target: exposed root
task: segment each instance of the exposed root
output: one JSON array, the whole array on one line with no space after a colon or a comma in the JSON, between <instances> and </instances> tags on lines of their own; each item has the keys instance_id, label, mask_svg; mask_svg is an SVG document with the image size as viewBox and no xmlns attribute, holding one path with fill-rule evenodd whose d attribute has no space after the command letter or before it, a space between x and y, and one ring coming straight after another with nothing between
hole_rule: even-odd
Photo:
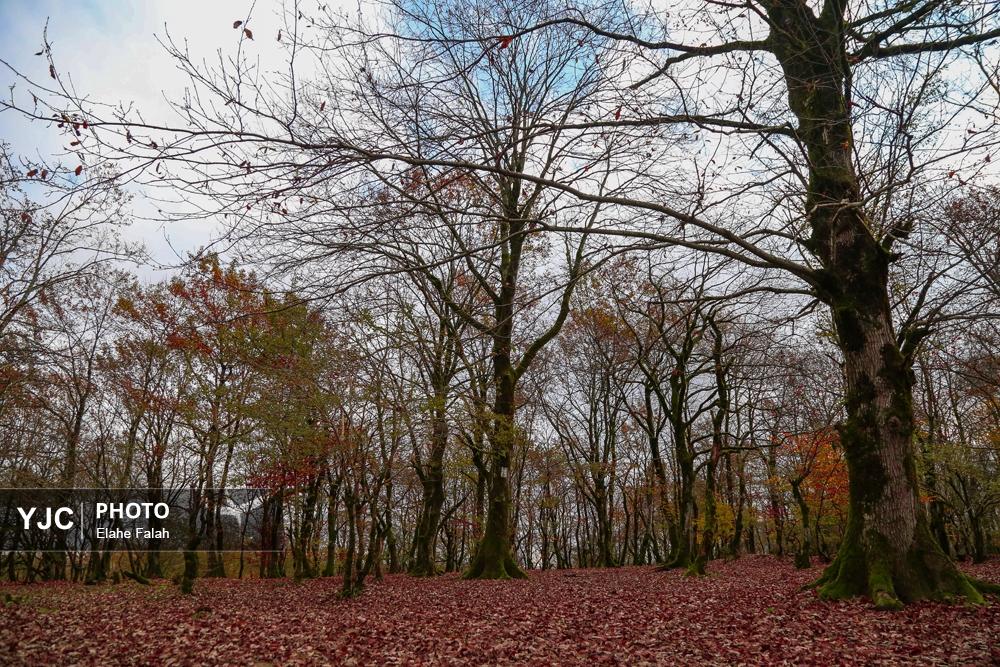
<instances>
[{"instance_id":1,"label":"exposed root","mask_svg":"<svg viewBox=\"0 0 1000 667\"><path fill-rule=\"evenodd\" d=\"M468 569L463 575L463 579L527 579L528 575L514 559L509 547L500 547L487 541L483 543Z\"/></svg>"},{"instance_id":2,"label":"exposed root","mask_svg":"<svg viewBox=\"0 0 1000 667\"><path fill-rule=\"evenodd\" d=\"M877 544L863 549L858 538L848 542L848 536L837 557L820 578L807 587L817 588L820 598L830 600L866 596L872 600L876 608L886 610L899 610L907 603L919 600L932 600L946 602L984 603L983 592L1000 592L1000 586L974 580L961 572L940 550L928 534L918 536L911 550L902 558L893 558L891 548L885 544Z\"/></svg>"}]
</instances>

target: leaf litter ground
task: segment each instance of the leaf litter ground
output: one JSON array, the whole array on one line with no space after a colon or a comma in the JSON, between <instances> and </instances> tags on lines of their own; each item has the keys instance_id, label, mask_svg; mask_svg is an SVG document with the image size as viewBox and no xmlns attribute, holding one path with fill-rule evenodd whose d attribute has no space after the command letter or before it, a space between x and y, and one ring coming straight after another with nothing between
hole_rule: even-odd
<instances>
[{"instance_id":1,"label":"leaf litter ground","mask_svg":"<svg viewBox=\"0 0 1000 667\"><path fill-rule=\"evenodd\" d=\"M649 567L532 572L528 581L464 581L453 575L421 580L397 574L371 584L359 599L344 602L337 597L339 579L319 579L299 584L284 580L198 580L193 597L181 596L171 584L84 587L76 584L0 585L0 598L14 597L0 609L0 664L166 664L500 664L673 665L1000 664L1000 599L983 608L922 602L895 613L876 612L863 600L827 603L800 587L820 574L820 566L797 572L787 560L759 556L711 563L708 577L695 579ZM1000 560L967 568L975 576L1000 583Z\"/></svg>"}]
</instances>

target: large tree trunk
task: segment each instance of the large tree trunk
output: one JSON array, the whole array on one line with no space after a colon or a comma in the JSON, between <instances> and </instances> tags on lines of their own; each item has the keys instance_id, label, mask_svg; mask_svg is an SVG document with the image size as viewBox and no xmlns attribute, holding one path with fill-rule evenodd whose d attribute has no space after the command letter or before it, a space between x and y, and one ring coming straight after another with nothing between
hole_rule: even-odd
<instances>
[{"instance_id":1,"label":"large tree trunk","mask_svg":"<svg viewBox=\"0 0 1000 667\"><path fill-rule=\"evenodd\" d=\"M493 357L496 392L490 437L491 457L487 485L488 504L483 534L465 577L488 579L511 578L523 578L527 577L513 556L509 472L515 437L514 417L515 411L515 376L510 357L510 327L504 327L508 331L498 337Z\"/></svg>"},{"instance_id":2,"label":"large tree trunk","mask_svg":"<svg viewBox=\"0 0 1000 667\"><path fill-rule=\"evenodd\" d=\"M521 223L509 224L505 232L510 234L509 245L503 254L500 267L501 281L500 291L494 302L495 327L491 330L494 398L494 407L491 415L489 465L487 480L488 505L484 530L465 577L489 579L528 577L515 560L513 552L512 508L509 475L515 440L515 393L518 376L512 357L515 301L521 249L523 237L517 235ZM517 218L516 195L508 219Z\"/></svg>"},{"instance_id":3,"label":"large tree trunk","mask_svg":"<svg viewBox=\"0 0 1000 667\"><path fill-rule=\"evenodd\" d=\"M716 404L712 416L712 448L706 466L706 470L704 527L700 552L689 568L688 574L705 575L707 563L713 556L718 525L716 492L717 486L717 470L722 454L725 438L725 426L729 409L728 366L723 359L724 349L722 330L716 321L710 318L708 324L713 333L713 363L717 395Z\"/></svg>"},{"instance_id":4,"label":"large tree trunk","mask_svg":"<svg viewBox=\"0 0 1000 667\"><path fill-rule=\"evenodd\" d=\"M357 542L359 535L357 520L358 509L355 492L349 488L345 490L344 501L346 512L347 532L347 542L344 562L342 583L340 595L345 598L350 598L359 594L362 590L356 585L357 553Z\"/></svg>"},{"instance_id":5,"label":"large tree trunk","mask_svg":"<svg viewBox=\"0 0 1000 667\"><path fill-rule=\"evenodd\" d=\"M293 557L293 575L296 580L307 578L312 578L316 576L316 569L310 557L310 549L313 543L315 526L317 522L317 507L319 496L319 488L323 477L318 475L307 484L302 510L298 538L294 546Z\"/></svg>"},{"instance_id":6,"label":"large tree trunk","mask_svg":"<svg viewBox=\"0 0 1000 667\"><path fill-rule=\"evenodd\" d=\"M889 248L874 238L862 206L859 180L854 168L849 92L845 84L848 61L845 43L844 3L830 0L818 17L804 2L776 2L769 7L774 52L784 72L790 107L798 121L798 135L807 149L810 180L805 204L811 235L804 243L824 267L816 275L819 296L830 306L844 363L847 420L839 428L848 468L850 500L847 529L838 555L819 582L821 595L829 599L868 594L880 608L897 608L904 601L964 597L980 603L982 595L945 555L931 535L919 498L913 442L912 370L893 329L888 293Z\"/></svg>"},{"instance_id":7,"label":"large tree trunk","mask_svg":"<svg viewBox=\"0 0 1000 667\"><path fill-rule=\"evenodd\" d=\"M261 508L261 519L260 538L261 548L259 566L259 578L279 578L284 576L283 547L283 509L284 489L282 488L264 498Z\"/></svg>"},{"instance_id":8,"label":"large tree trunk","mask_svg":"<svg viewBox=\"0 0 1000 667\"><path fill-rule=\"evenodd\" d=\"M898 608L902 602L924 599L948 599L959 596L981 603L983 597L947 557L932 536L919 498L913 440L913 413L911 399L911 374L892 333L884 282L877 309L835 305L835 319L845 360L847 421L839 429L848 467L850 500L847 529L839 553L819 582L821 596L835 598L867 594L882 608ZM865 292L852 291L859 306Z\"/></svg>"},{"instance_id":9,"label":"large tree trunk","mask_svg":"<svg viewBox=\"0 0 1000 667\"><path fill-rule=\"evenodd\" d=\"M730 544L729 551L732 558L739 558L741 554L741 548L744 530L744 509L746 505L747 498L746 477L743 460L742 456L739 456L738 483L738 488L737 505L735 514L733 535Z\"/></svg>"},{"instance_id":10,"label":"large tree trunk","mask_svg":"<svg viewBox=\"0 0 1000 667\"><path fill-rule=\"evenodd\" d=\"M194 488L192 492L188 514L188 534L183 557L184 566L180 581L180 589L182 593L187 594L193 593L194 582L198 574L198 566L199 562L197 550L200 544L201 534L198 523L199 507L201 503L201 489Z\"/></svg>"},{"instance_id":11,"label":"large tree trunk","mask_svg":"<svg viewBox=\"0 0 1000 667\"><path fill-rule=\"evenodd\" d=\"M508 434L497 438L500 442L494 443L494 448L503 450L494 452L494 460L489 474L487 511L483 534L465 577L470 578L494 579L503 578L526 578L526 575L514 558L512 546L512 535L510 489L508 476L510 456L509 445L502 443L513 438L512 428L507 427Z\"/></svg>"},{"instance_id":12,"label":"large tree trunk","mask_svg":"<svg viewBox=\"0 0 1000 667\"><path fill-rule=\"evenodd\" d=\"M656 496L660 509L667 524L667 530L672 552L674 551L676 542L676 524L669 498L669 484L659 447L658 434L653 417L653 390L648 379L644 384L644 405L645 409L644 424L650 451L653 471ZM651 515L650 520L651 524L655 525L655 521Z\"/></svg>"},{"instance_id":13,"label":"large tree trunk","mask_svg":"<svg viewBox=\"0 0 1000 667\"><path fill-rule=\"evenodd\" d=\"M336 564L338 533L338 506L341 480L340 476L335 477L328 471L326 477L328 485L327 494L327 539L326 560L323 572L323 577L330 577L334 575L336 570Z\"/></svg>"}]
</instances>

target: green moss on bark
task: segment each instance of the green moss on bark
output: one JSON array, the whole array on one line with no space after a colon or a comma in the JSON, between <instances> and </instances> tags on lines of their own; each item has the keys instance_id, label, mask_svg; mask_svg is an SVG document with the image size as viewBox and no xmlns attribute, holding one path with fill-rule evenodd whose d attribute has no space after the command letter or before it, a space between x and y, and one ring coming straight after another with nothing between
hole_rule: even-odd
<instances>
[{"instance_id":1,"label":"green moss on bark","mask_svg":"<svg viewBox=\"0 0 1000 667\"><path fill-rule=\"evenodd\" d=\"M526 579L527 575L514 558L508 541L493 535L486 534L480 543L468 570L464 573L463 578L468 579Z\"/></svg>"}]
</instances>

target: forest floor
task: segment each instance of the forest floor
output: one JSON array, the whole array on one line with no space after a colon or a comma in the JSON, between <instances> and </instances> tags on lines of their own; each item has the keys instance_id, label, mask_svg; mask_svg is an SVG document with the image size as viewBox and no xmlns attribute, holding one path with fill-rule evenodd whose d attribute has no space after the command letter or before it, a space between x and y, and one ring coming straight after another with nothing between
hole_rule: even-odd
<instances>
[{"instance_id":1,"label":"forest floor","mask_svg":"<svg viewBox=\"0 0 1000 667\"><path fill-rule=\"evenodd\" d=\"M0 600L16 596L0 609L0 664L539 664L670 664L674 665L799 664L1000 664L1000 599L985 607L920 603L899 612L877 612L865 600L825 603L800 587L820 574L820 566L797 572L787 560L759 556L712 563L706 578L691 579L678 572L659 572L650 567L532 572L528 581L462 581L454 575L420 580L397 574L371 584L360 598L344 602L337 597L339 579L321 579L299 584L284 580L198 580L194 596L184 597L168 582L89 587L74 584L0 585ZM1000 559L966 569L982 578L1000 583Z\"/></svg>"}]
</instances>

